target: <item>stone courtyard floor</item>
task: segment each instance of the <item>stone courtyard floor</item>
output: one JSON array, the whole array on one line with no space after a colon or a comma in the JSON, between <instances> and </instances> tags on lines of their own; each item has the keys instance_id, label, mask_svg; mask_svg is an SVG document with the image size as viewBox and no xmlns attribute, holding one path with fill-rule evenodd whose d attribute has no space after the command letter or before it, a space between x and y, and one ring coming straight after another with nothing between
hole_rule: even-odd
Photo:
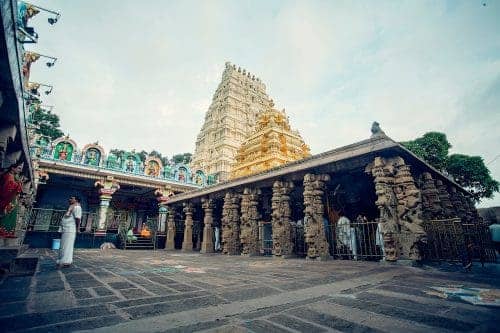
<instances>
[{"instance_id":1,"label":"stone courtyard floor","mask_svg":"<svg viewBox=\"0 0 500 333\"><path fill-rule=\"evenodd\" d=\"M430 286L460 286L500 289L500 276L493 270L475 266L473 273L464 273L452 266L437 268L420 268L371 262L335 261L320 262L301 259L281 260L263 257L250 258L231 256L190 254L180 252L107 250L76 250L74 267L60 270L55 269L54 252L50 250L30 250L41 255L38 270L34 276L3 278L0 282L0 331L61 332L84 330L95 332L310 332L444 332L451 331L496 332L500 323L500 308L480 306L440 297Z\"/></svg>"}]
</instances>

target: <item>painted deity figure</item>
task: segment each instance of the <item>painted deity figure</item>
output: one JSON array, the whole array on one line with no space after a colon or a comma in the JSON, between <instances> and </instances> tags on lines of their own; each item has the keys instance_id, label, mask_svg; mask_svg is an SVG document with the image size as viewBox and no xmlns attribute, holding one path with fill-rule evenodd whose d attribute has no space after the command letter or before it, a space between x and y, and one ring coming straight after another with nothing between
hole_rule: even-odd
<instances>
[{"instance_id":1,"label":"painted deity figure","mask_svg":"<svg viewBox=\"0 0 500 333\"><path fill-rule=\"evenodd\" d=\"M0 177L0 237L15 238L14 234L17 220L18 200L19 195L22 191L22 177L20 174L23 168L23 163L15 163Z\"/></svg>"},{"instance_id":2,"label":"painted deity figure","mask_svg":"<svg viewBox=\"0 0 500 333\"><path fill-rule=\"evenodd\" d=\"M131 172L135 171L134 170L134 162L131 156L130 155L127 159L126 164L126 171Z\"/></svg>"},{"instance_id":3,"label":"painted deity figure","mask_svg":"<svg viewBox=\"0 0 500 333\"><path fill-rule=\"evenodd\" d=\"M86 164L93 165L97 165L99 164L97 152L93 149L89 149L86 154Z\"/></svg>"},{"instance_id":4,"label":"painted deity figure","mask_svg":"<svg viewBox=\"0 0 500 333\"><path fill-rule=\"evenodd\" d=\"M180 169L179 172L179 182L186 182L185 176L185 172L184 169Z\"/></svg>"}]
</instances>

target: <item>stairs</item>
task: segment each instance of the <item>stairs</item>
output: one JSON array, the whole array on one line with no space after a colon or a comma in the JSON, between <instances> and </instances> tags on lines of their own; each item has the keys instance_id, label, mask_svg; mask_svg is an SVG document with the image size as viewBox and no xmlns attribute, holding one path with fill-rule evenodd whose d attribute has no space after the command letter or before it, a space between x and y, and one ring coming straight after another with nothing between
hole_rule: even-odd
<instances>
[{"instance_id":1,"label":"stairs","mask_svg":"<svg viewBox=\"0 0 500 333\"><path fill-rule=\"evenodd\" d=\"M138 233L137 235L133 235L138 239L134 241L127 241L127 243L126 244L122 244L122 249L139 250L154 250L155 246L154 245L154 241L153 237L141 237Z\"/></svg>"},{"instance_id":2,"label":"stairs","mask_svg":"<svg viewBox=\"0 0 500 333\"><path fill-rule=\"evenodd\" d=\"M11 246L4 246L0 247L0 271L7 274L11 276L20 276L33 275L36 270L38 262L38 256L25 253L28 248L28 245L14 245L8 244Z\"/></svg>"}]
</instances>

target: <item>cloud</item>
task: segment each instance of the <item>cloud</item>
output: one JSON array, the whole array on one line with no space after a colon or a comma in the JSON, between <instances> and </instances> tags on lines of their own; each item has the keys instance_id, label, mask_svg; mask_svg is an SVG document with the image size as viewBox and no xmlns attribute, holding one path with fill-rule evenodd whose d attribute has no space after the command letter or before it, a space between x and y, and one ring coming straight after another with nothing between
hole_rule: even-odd
<instances>
[{"instance_id":1,"label":"cloud","mask_svg":"<svg viewBox=\"0 0 500 333\"><path fill-rule=\"evenodd\" d=\"M39 15L34 22L41 37L36 49L61 58L52 70L35 66L33 77L38 81L54 83L55 89L47 102L55 105L64 129L82 144L99 140L109 149L113 147L158 150L167 155L182 151L193 151L195 139L222 74L225 60L236 63L261 78L278 107L287 109L293 129L297 128L315 153L367 138L372 120L378 120L386 132L396 140L409 140L431 130L447 132L454 151L491 158L498 154L500 91L500 40L497 35L500 28L500 3L492 2L486 6L470 1L437 2L431 1L332 2L314 1L168 1L151 1L146 4L120 1L87 1L78 4L54 0L44 2L42 6L59 9L63 15L56 26L48 26ZM500 179L500 164L498 160L489 166L495 179ZM500 204L499 197L493 203Z\"/></svg>"}]
</instances>

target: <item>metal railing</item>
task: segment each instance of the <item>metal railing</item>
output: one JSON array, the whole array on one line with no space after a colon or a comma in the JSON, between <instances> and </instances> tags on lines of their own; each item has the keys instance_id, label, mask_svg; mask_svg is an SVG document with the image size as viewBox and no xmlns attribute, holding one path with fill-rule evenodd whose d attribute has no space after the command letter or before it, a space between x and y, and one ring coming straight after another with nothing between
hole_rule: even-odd
<instances>
[{"instance_id":1,"label":"metal railing","mask_svg":"<svg viewBox=\"0 0 500 333\"><path fill-rule=\"evenodd\" d=\"M425 259L433 261L463 261L465 256L471 256L471 259L483 262L496 262L496 253L493 245L491 239L490 231L486 225L482 223L464 223L459 219L452 219L432 220L424 222L424 228L427 234L427 243L424 249Z\"/></svg>"},{"instance_id":2,"label":"metal railing","mask_svg":"<svg viewBox=\"0 0 500 333\"><path fill-rule=\"evenodd\" d=\"M26 230L31 231L47 232L58 231L63 217L67 210L61 210L41 208L33 208L25 215L24 219ZM93 212L83 212L80 227L80 231L91 231L95 229L98 221L97 214Z\"/></svg>"}]
</instances>

